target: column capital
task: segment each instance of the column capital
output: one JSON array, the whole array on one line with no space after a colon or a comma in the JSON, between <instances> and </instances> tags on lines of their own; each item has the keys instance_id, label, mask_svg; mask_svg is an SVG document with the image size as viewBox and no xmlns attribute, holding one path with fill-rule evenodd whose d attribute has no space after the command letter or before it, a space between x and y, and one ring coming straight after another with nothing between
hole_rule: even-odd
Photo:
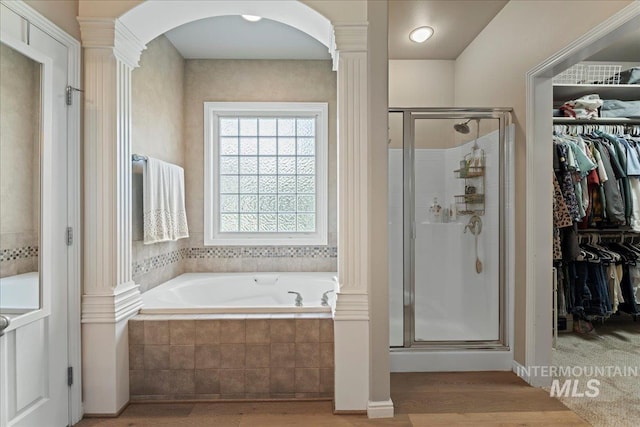
<instances>
[{"instance_id":1,"label":"column capital","mask_svg":"<svg viewBox=\"0 0 640 427\"><path fill-rule=\"evenodd\" d=\"M120 20L109 18L78 17L78 21L80 25L82 42L83 48L112 49L114 56L120 61L132 68L138 67L141 53L147 46L139 40Z\"/></svg>"},{"instance_id":2,"label":"column capital","mask_svg":"<svg viewBox=\"0 0 640 427\"><path fill-rule=\"evenodd\" d=\"M367 46L368 24L366 23L336 23L334 26L333 39L333 43L335 50L343 52L350 51L367 51Z\"/></svg>"},{"instance_id":3,"label":"column capital","mask_svg":"<svg viewBox=\"0 0 640 427\"><path fill-rule=\"evenodd\" d=\"M368 23L338 23L333 26L333 31L330 50L333 60L333 70L336 71L339 69L339 63L341 56L348 52L356 53L366 53L367 49Z\"/></svg>"}]
</instances>

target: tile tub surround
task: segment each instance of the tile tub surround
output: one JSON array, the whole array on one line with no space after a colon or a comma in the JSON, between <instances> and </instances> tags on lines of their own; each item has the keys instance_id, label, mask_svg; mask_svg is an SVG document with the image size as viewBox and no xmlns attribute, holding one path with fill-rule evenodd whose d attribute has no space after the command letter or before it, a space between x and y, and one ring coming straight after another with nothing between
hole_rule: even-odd
<instances>
[{"instance_id":1,"label":"tile tub surround","mask_svg":"<svg viewBox=\"0 0 640 427\"><path fill-rule=\"evenodd\" d=\"M274 315L270 318L221 318L224 316L198 316L194 318L172 316L159 320L148 320L157 316L146 315L133 317L129 322L130 392L131 400L157 400L294 399L332 398L334 369L333 321L330 317L314 318L298 318Z\"/></svg>"},{"instance_id":2,"label":"tile tub surround","mask_svg":"<svg viewBox=\"0 0 640 427\"><path fill-rule=\"evenodd\" d=\"M38 257L38 245L30 246L8 248L0 248L0 277L7 277L29 272L38 271L39 260Z\"/></svg>"},{"instance_id":3,"label":"tile tub surround","mask_svg":"<svg viewBox=\"0 0 640 427\"><path fill-rule=\"evenodd\" d=\"M337 246L279 246L235 247L223 246L221 247L191 247L175 249L141 258L132 263L133 279L140 285L143 292L171 279L185 272L254 272L273 271L290 272L295 271L318 272L329 272L337 270ZM153 250L162 251L162 247L152 248L156 245L143 245L139 242L134 242L134 253Z\"/></svg>"}]
</instances>

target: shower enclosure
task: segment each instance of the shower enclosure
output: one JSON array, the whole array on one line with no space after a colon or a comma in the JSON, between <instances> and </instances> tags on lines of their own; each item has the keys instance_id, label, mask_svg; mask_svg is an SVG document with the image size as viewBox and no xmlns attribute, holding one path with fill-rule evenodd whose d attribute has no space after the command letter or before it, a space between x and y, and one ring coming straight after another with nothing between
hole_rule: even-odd
<instances>
[{"instance_id":1,"label":"shower enclosure","mask_svg":"<svg viewBox=\"0 0 640 427\"><path fill-rule=\"evenodd\" d=\"M511 369L513 358L511 346L511 314L513 250L511 246L512 210L512 126L509 122L511 108L408 108L391 108L389 112L389 268L391 371L433 371Z\"/></svg>"}]
</instances>

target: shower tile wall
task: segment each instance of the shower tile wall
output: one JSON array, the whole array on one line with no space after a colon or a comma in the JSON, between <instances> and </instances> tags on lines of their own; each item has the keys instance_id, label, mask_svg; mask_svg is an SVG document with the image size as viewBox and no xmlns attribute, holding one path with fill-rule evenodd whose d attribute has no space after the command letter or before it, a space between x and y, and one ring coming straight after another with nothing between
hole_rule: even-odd
<instances>
[{"instance_id":1,"label":"shower tile wall","mask_svg":"<svg viewBox=\"0 0 640 427\"><path fill-rule=\"evenodd\" d=\"M39 190L39 134L35 131L39 125L39 103L40 75L39 68L35 62L3 44L0 47L0 115L4 118L0 122L0 181L2 185L0 197L0 271L1 278L38 270Z\"/></svg>"}]
</instances>

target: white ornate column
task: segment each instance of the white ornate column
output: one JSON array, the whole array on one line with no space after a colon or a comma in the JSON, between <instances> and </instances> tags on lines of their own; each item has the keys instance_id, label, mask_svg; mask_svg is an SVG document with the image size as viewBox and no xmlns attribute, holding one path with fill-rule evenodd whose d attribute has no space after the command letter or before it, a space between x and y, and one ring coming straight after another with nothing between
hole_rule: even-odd
<instances>
[{"instance_id":1,"label":"white ornate column","mask_svg":"<svg viewBox=\"0 0 640 427\"><path fill-rule=\"evenodd\" d=\"M369 269L369 175L370 155L368 136L367 24L336 24L334 28L335 50L333 68L337 70L338 140L338 275L340 286L334 316L335 362L335 412L366 411L369 397L369 308L368 301Z\"/></svg>"},{"instance_id":2,"label":"white ornate column","mask_svg":"<svg viewBox=\"0 0 640 427\"><path fill-rule=\"evenodd\" d=\"M130 136L131 110L131 70L138 65L140 54L144 47L117 19L91 18L79 17L84 55L84 270L82 305L82 344L84 409L87 414L117 414L129 400L129 376L127 320L141 308L140 290L132 280L131 264L131 170Z\"/></svg>"}]
</instances>

